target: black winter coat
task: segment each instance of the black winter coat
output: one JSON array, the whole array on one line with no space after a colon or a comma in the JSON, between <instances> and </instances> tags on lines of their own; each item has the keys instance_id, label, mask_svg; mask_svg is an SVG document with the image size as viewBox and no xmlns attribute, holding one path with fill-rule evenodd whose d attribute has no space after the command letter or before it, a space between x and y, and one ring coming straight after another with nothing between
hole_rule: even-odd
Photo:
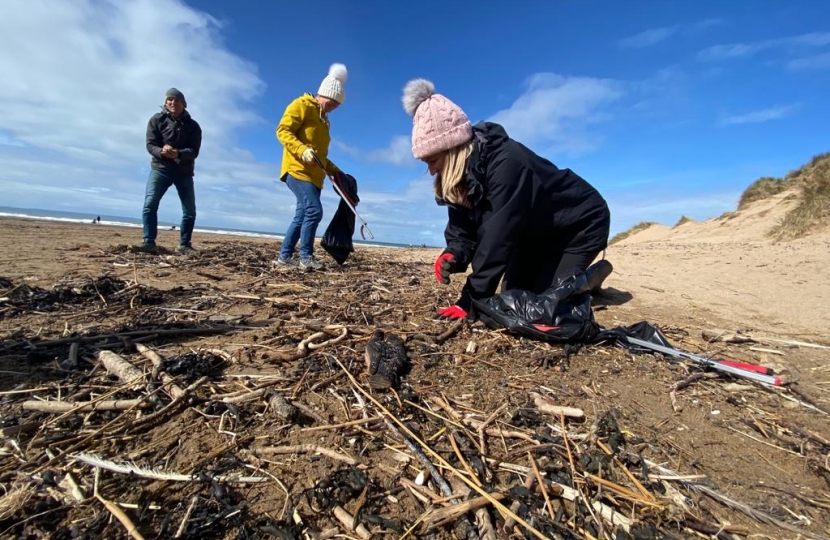
<instances>
[{"instance_id":1,"label":"black winter coat","mask_svg":"<svg viewBox=\"0 0 830 540\"><path fill-rule=\"evenodd\" d=\"M202 140L201 128L185 109L177 120L166 110L152 116L148 122L146 136L146 145L148 152L152 155L151 164L152 169L168 171L181 176L194 176L194 163L199 153ZM161 150L165 144L169 144L179 151L178 158L174 159L166 158L161 156Z\"/></svg>"},{"instance_id":2,"label":"black winter coat","mask_svg":"<svg viewBox=\"0 0 830 540\"><path fill-rule=\"evenodd\" d=\"M448 205L449 222L445 230L446 251L453 254L462 269L472 264L473 271L468 277L459 305L494 295L509 262L518 255L520 249L550 250L562 245L562 238L569 238L567 249L571 252L597 253L607 247L609 212L606 202L596 189L570 169L558 169L553 163L539 156L520 143L509 138L503 127L494 123L482 122L473 126L474 149L467 163L466 178L468 189L467 198L472 208L459 205Z\"/></svg>"}]
</instances>

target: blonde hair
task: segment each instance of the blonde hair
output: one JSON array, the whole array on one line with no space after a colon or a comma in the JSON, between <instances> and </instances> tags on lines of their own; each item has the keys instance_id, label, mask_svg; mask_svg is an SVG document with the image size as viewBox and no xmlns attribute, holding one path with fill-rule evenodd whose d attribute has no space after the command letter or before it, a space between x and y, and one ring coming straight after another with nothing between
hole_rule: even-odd
<instances>
[{"instance_id":1,"label":"blonde hair","mask_svg":"<svg viewBox=\"0 0 830 540\"><path fill-rule=\"evenodd\" d=\"M451 149L446 152L444 163L442 170L436 177L433 185L435 196L448 202L454 204L463 204L468 205L466 200L467 188L464 180L467 160L472 152L474 143L471 139L469 142Z\"/></svg>"}]
</instances>

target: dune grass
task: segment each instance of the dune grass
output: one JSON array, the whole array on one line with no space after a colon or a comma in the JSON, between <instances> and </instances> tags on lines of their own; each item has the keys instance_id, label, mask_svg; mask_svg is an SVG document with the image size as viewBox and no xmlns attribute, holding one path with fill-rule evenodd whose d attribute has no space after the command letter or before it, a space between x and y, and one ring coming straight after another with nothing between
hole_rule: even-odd
<instances>
[{"instance_id":1,"label":"dune grass","mask_svg":"<svg viewBox=\"0 0 830 540\"><path fill-rule=\"evenodd\" d=\"M769 231L768 235L777 241L800 238L825 227L830 223L830 153L825 153L814 157L811 162L799 169L788 174L784 181L790 187L797 188L799 192L799 202L792 210Z\"/></svg>"},{"instance_id":2,"label":"dune grass","mask_svg":"<svg viewBox=\"0 0 830 540\"><path fill-rule=\"evenodd\" d=\"M633 226L627 230L619 233L610 239L608 246L612 245L629 237L632 235L649 228L650 227L657 224L656 222L643 221Z\"/></svg>"},{"instance_id":3,"label":"dune grass","mask_svg":"<svg viewBox=\"0 0 830 540\"><path fill-rule=\"evenodd\" d=\"M678 227L683 224L688 222L692 222L693 220L687 216L683 215L673 227L674 228Z\"/></svg>"},{"instance_id":4,"label":"dune grass","mask_svg":"<svg viewBox=\"0 0 830 540\"><path fill-rule=\"evenodd\" d=\"M740 210L744 208L750 203L767 199L787 189L788 185L788 181L782 178L768 177L763 177L757 180L744 190L739 200L737 209Z\"/></svg>"}]
</instances>

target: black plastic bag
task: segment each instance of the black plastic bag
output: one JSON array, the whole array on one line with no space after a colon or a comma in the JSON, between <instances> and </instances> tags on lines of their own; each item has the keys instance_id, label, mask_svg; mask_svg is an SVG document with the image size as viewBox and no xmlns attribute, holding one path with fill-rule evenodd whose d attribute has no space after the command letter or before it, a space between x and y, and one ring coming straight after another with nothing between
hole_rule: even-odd
<instances>
[{"instance_id":1,"label":"black plastic bag","mask_svg":"<svg viewBox=\"0 0 830 540\"><path fill-rule=\"evenodd\" d=\"M538 294L521 290L510 290L483 300L474 300L474 305L480 319L491 328L504 328L511 332L541 339L552 342L587 342L592 340L598 335L600 328L595 321L591 307L591 291L596 290L612 269L611 264L603 259L584 271L578 270L561 280L558 285Z\"/></svg>"},{"instance_id":2,"label":"black plastic bag","mask_svg":"<svg viewBox=\"0 0 830 540\"><path fill-rule=\"evenodd\" d=\"M337 263L342 265L354 250L352 238L355 230L355 216L346 201L341 198L337 209L321 240L321 246ZM340 174L331 177L332 181L336 182L341 191L349 200L355 208L359 202L356 179L352 176L347 174Z\"/></svg>"}]
</instances>

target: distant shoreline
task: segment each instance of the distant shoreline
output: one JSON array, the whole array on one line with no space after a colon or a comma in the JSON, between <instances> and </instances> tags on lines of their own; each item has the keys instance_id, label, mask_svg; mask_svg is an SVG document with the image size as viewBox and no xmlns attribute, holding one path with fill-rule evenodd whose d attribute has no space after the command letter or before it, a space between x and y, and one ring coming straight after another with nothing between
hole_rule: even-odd
<instances>
[{"instance_id":1,"label":"distant shoreline","mask_svg":"<svg viewBox=\"0 0 830 540\"><path fill-rule=\"evenodd\" d=\"M91 223L96 216L76 213L51 211L35 209L18 209L7 207L0 207L0 219L22 219L58 223L63 223L79 225L121 227L131 229L141 229L142 225L136 220L114 216L101 216L100 223ZM193 230L196 235L206 234L222 236L232 236L273 240L282 240L285 236L281 234L212 227L197 227ZM368 241L352 239L356 245L371 247L403 248L416 247L432 247L426 246ZM178 223L175 229L171 229L172 225L159 223L159 231L178 231ZM136 242L140 242L140 233L139 238Z\"/></svg>"}]
</instances>

